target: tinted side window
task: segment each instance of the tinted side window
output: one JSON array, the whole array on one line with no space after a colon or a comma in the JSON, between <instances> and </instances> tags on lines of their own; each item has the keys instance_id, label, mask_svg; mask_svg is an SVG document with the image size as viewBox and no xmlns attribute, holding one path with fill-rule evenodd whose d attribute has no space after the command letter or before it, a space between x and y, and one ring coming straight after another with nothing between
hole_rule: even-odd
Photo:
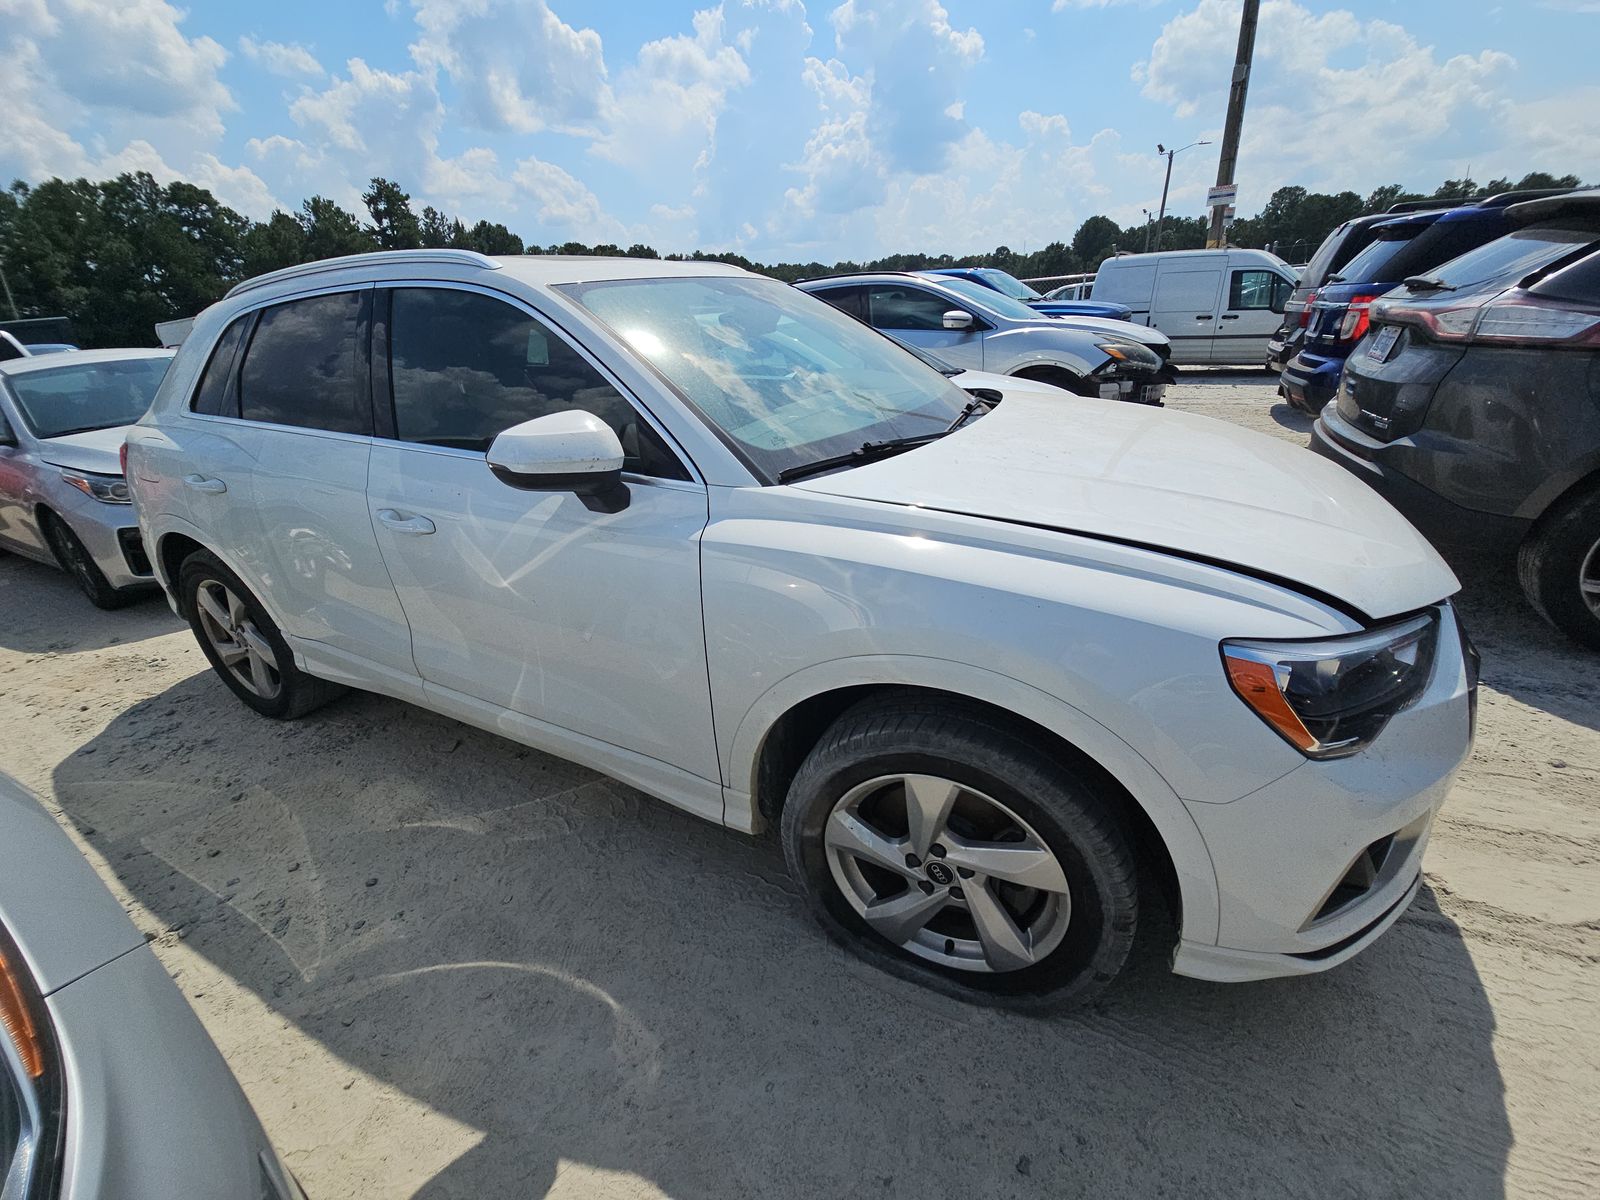
<instances>
[{"instance_id":1,"label":"tinted side window","mask_svg":"<svg viewBox=\"0 0 1600 1200\"><path fill-rule=\"evenodd\" d=\"M858 286L830 288L811 293L858 320L867 321L865 301L866 288Z\"/></svg>"},{"instance_id":2,"label":"tinted side window","mask_svg":"<svg viewBox=\"0 0 1600 1200\"><path fill-rule=\"evenodd\" d=\"M920 330L943 330L943 313L959 306L944 298L913 288L897 286L877 286L869 289L870 324L881 329Z\"/></svg>"},{"instance_id":3,"label":"tinted side window","mask_svg":"<svg viewBox=\"0 0 1600 1200\"><path fill-rule=\"evenodd\" d=\"M393 290L390 326L390 360L396 434L400 440L484 452L499 432L530 419L576 409L588 411L610 425L623 445L626 470L667 478L688 479L687 471L630 403L568 343L540 321L509 304L481 294L447 289L405 288Z\"/></svg>"},{"instance_id":4,"label":"tinted side window","mask_svg":"<svg viewBox=\"0 0 1600 1200\"><path fill-rule=\"evenodd\" d=\"M238 383L240 412L244 419L348 433L371 433L366 402L362 311L367 292L342 292L306 298L263 309L246 352Z\"/></svg>"},{"instance_id":5,"label":"tinted side window","mask_svg":"<svg viewBox=\"0 0 1600 1200\"><path fill-rule=\"evenodd\" d=\"M255 314L251 313L235 319L221 335L203 372L191 402L191 411L213 415L238 415L237 397L228 394L228 385L238 348Z\"/></svg>"},{"instance_id":6,"label":"tinted side window","mask_svg":"<svg viewBox=\"0 0 1600 1200\"><path fill-rule=\"evenodd\" d=\"M1280 278L1274 272L1265 270L1236 270L1231 273L1228 309L1235 310L1270 309L1274 306L1274 289Z\"/></svg>"}]
</instances>

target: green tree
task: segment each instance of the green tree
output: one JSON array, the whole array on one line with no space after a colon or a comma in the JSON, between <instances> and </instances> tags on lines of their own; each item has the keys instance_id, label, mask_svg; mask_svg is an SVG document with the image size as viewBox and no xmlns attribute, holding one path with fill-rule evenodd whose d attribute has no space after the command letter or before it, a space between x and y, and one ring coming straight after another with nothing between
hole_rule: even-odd
<instances>
[{"instance_id":1,"label":"green tree","mask_svg":"<svg viewBox=\"0 0 1600 1200\"><path fill-rule=\"evenodd\" d=\"M410 196L396 184L380 177L374 177L362 198L372 221L372 234L379 248L387 250L415 249L423 245L421 226L410 205Z\"/></svg>"},{"instance_id":2,"label":"green tree","mask_svg":"<svg viewBox=\"0 0 1600 1200\"><path fill-rule=\"evenodd\" d=\"M370 251L377 247L373 235L359 223L356 217L331 200L321 196L314 196L304 202L299 219L305 233L304 255L306 262Z\"/></svg>"},{"instance_id":3,"label":"green tree","mask_svg":"<svg viewBox=\"0 0 1600 1200\"><path fill-rule=\"evenodd\" d=\"M247 278L307 261L309 257L306 251L306 230L298 219L279 209L266 222L253 225L244 238L244 263L242 275Z\"/></svg>"},{"instance_id":4,"label":"green tree","mask_svg":"<svg viewBox=\"0 0 1600 1200\"><path fill-rule=\"evenodd\" d=\"M1097 269L1100 262L1110 256L1123 232L1120 226L1108 216L1094 214L1083 222L1073 236L1071 246L1074 255L1083 270L1088 271Z\"/></svg>"},{"instance_id":5,"label":"green tree","mask_svg":"<svg viewBox=\"0 0 1600 1200\"><path fill-rule=\"evenodd\" d=\"M433 206L425 206L419 224L419 245L429 248L446 248L452 245L451 237L453 233L451 220Z\"/></svg>"},{"instance_id":6,"label":"green tree","mask_svg":"<svg viewBox=\"0 0 1600 1200\"><path fill-rule=\"evenodd\" d=\"M487 255L521 255L524 251L524 244L521 238L510 231L502 224L480 220L465 234L464 247Z\"/></svg>"}]
</instances>

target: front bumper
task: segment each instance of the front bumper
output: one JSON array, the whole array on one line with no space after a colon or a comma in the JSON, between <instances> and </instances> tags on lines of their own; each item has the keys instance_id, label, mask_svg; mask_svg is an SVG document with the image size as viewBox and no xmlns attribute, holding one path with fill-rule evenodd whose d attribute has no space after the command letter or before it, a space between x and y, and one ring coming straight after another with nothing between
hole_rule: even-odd
<instances>
[{"instance_id":1,"label":"front bumper","mask_svg":"<svg viewBox=\"0 0 1600 1200\"><path fill-rule=\"evenodd\" d=\"M1211 855L1219 890L1219 922L1215 943L1187 931L1175 954L1174 971L1207 979L1233 981L1313 973L1346 961L1377 939L1400 916L1420 885L1421 864L1433 821L1472 745L1472 683L1454 610L1444 606L1433 677L1422 696L1396 716L1368 749L1349 758L1325 762L1307 761L1284 777L1228 804L1185 801Z\"/></svg>"},{"instance_id":2,"label":"front bumper","mask_svg":"<svg viewBox=\"0 0 1600 1200\"><path fill-rule=\"evenodd\" d=\"M1124 401L1159 407L1164 406L1164 395L1170 381L1166 370L1158 375L1143 374L1135 376L1122 376L1099 379L1097 395L1102 399Z\"/></svg>"},{"instance_id":3,"label":"front bumper","mask_svg":"<svg viewBox=\"0 0 1600 1200\"><path fill-rule=\"evenodd\" d=\"M123 588L154 584L155 580L141 539L134 506L130 504L108 504L88 497L63 482L46 498L51 508L67 522L113 588Z\"/></svg>"}]
</instances>

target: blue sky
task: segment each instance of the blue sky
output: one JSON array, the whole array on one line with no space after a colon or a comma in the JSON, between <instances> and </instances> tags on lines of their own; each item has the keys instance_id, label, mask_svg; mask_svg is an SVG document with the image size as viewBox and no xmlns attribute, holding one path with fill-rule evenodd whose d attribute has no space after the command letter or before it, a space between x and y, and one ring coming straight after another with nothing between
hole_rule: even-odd
<instances>
[{"instance_id":1,"label":"blue sky","mask_svg":"<svg viewBox=\"0 0 1600 1200\"><path fill-rule=\"evenodd\" d=\"M161 0L0 0L0 71L11 101L0 125L0 177L31 180L141 169L210 186L224 201L257 218L319 192L356 209L365 180L380 173L453 215L503 221L529 241L646 241L662 250L733 249L762 260L862 258L902 249L961 252L1062 240L1096 211L1131 223L1159 201L1162 165L1154 147L1219 138L1240 0L654 0L342 0L169 4ZM1470 169L1478 180L1542 169L1600 180L1600 79L1592 67L1600 35L1600 0L1346 0L1265 0L1239 170L1240 212L1254 212L1281 183L1364 192L1389 181L1426 187ZM1179 156L1169 207L1196 213L1216 169L1215 145Z\"/></svg>"}]
</instances>

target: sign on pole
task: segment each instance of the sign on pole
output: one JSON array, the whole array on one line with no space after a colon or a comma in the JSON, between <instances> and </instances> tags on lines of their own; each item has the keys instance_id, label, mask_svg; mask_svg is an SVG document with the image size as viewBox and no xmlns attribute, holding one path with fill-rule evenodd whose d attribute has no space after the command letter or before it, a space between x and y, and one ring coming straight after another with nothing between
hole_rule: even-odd
<instances>
[{"instance_id":1,"label":"sign on pole","mask_svg":"<svg viewBox=\"0 0 1600 1200\"><path fill-rule=\"evenodd\" d=\"M1208 191L1206 205L1207 209L1225 208L1235 205L1237 190L1237 184L1229 184L1212 187Z\"/></svg>"}]
</instances>

